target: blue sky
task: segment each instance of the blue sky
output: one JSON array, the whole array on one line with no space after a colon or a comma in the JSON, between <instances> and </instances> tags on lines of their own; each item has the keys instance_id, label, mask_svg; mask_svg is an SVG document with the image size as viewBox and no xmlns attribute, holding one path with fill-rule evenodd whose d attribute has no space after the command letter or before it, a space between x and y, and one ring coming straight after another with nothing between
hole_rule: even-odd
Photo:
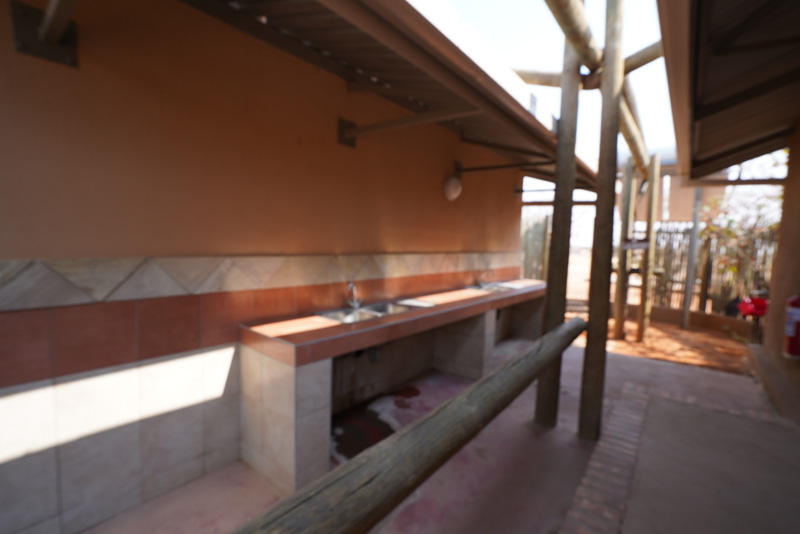
<instances>
[{"instance_id":1,"label":"blue sky","mask_svg":"<svg viewBox=\"0 0 800 534\"><path fill-rule=\"evenodd\" d=\"M508 84L503 72L512 69L534 69L546 71L561 71L563 57L564 37L544 0L409 0L412 4L513 94L520 90L513 81ZM643 133L648 150L661 152L663 158L674 153L674 134L663 58L629 74L641 116ZM624 2L623 51L626 56L660 39L656 0L629 0ZM579 106L579 121L576 153L591 167L596 167L599 139L601 97L599 91L582 91ZM586 0L586 15L598 46L603 47L605 20L605 1ZM560 109L560 89L528 86L536 96L540 106L557 117ZM627 147L620 137L620 155L626 157Z\"/></svg>"}]
</instances>

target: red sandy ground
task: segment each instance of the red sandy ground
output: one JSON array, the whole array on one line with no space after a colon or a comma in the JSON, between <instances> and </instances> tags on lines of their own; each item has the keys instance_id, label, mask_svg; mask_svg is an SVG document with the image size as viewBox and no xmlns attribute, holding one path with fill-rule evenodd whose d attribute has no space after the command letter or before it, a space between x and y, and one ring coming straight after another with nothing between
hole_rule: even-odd
<instances>
[{"instance_id":1,"label":"red sandy ground","mask_svg":"<svg viewBox=\"0 0 800 534\"><path fill-rule=\"evenodd\" d=\"M705 367L717 370L740 374L750 374L747 358L747 350L745 345L723 334L695 329L683 330L678 326L661 323L651 323L642 343L635 342L637 327L636 321L625 321L625 340L612 339L613 333L613 318L609 323L609 338L606 351L631 356L655 359ZM575 345L585 346L586 333L576 340ZM580 316L586 318L584 314L568 313L569 317Z\"/></svg>"},{"instance_id":2,"label":"red sandy ground","mask_svg":"<svg viewBox=\"0 0 800 534\"><path fill-rule=\"evenodd\" d=\"M635 321L625 321L625 340L613 340L613 318L609 323L609 340L607 346L607 351L631 356L656 359L710 368L723 371L741 374L749 374L746 346L724 334L694 329L684 330L675 325L660 323L652 323L642 343L635 342L637 327ZM572 249L570 256L568 283L568 299L573 302L586 302L588 298L591 253L590 249ZM637 304L639 300L639 288L632 288L629 294L628 303ZM575 343L580 346L585 346L585 333ZM581 316L586 317L584 313L568 312L568 317ZM612 295L614 290L612 282Z\"/></svg>"}]
</instances>

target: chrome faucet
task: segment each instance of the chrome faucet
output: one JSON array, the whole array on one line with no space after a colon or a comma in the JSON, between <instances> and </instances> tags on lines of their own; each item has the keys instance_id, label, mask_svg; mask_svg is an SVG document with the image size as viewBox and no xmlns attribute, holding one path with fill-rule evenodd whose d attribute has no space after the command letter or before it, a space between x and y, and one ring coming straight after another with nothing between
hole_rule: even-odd
<instances>
[{"instance_id":1,"label":"chrome faucet","mask_svg":"<svg viewBox=\"0 0 800 534\"><path fill-rule=\"evenodd\" d=\"M489 284L486 279L491 275L491 276L495 275L495 271L493 270L486 270L481 273L481 274L478 279L477 284L479 287L484 287Z\"/></svg>"},{"instance_id":2,"label":"chrome faucet","mask_svg":"<svg viewBox=\"0 0 800 534\"><path fill-rule=\"evenodd\" d=\"M354 309L358 309L362 303L362 299L358 299L357 290L356 284L353 282L349 282L347 287L349 295L347 302L348 306Z\"/></svg>"}]
</instances>

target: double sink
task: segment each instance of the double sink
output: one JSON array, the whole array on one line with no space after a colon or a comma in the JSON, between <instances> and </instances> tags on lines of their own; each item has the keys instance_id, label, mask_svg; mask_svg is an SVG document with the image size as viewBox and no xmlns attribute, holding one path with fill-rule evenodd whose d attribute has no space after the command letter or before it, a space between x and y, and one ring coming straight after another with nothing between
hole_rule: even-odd
<instances>
[{"instance_id":1,"label":"double sink","mask_svg":"<svg viewBox=\"0 0 800 534\"><path fill-rule=\"evenodd\" d=\"M434 303L425 301L423 296L418 299L408 298L371 304L355 307L350 307L322 312L317 315L345 324L349 324L376 319L381 317L403 313L417 309L433 307ZM509 291L525 287L511 282L495 282L493 283L476 285L468 288L494 293Z\"/></svg>"}]
</instances>

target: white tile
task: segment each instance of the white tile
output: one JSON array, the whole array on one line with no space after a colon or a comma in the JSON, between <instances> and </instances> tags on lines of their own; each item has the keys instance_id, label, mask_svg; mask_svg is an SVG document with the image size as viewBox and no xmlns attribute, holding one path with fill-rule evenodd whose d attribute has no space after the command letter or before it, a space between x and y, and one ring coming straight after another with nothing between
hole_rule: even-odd
<instances>
[{"instance_id":1,"label":"white tile","mask_svg":"<svg viewBox=\"0 0 800 534\"><path fill-rule=\"evenodd\" d=\"M20 529L34 525L58 514L58 485L56 455L55 449L50 448L43 451L13 460L0 463L0 534L16 533Z\"/></svg>"},{"instance_id":2,"label":"white tile","mask_svg":"<svg viewBox=\"0 0 800 534\"><path fill-rule=\"evenodd\" d=\"M287 496L294 492L295 488L294 471L293 466L274 462L256 451L243 444L241 448L241 459L258 473L270 481L283 496Z\"/></svg>"},{"instance_id":3,"label":"white tile","mask_svg":"<svg viewBox=\"0 0 800 534\"><path fill-rule=\"evenodd\" d=\"M321 409L326 409L330 412L332 389L332 359L326 359L296 368L296 417L301 417Z\"/></svg>"},{"instance_id":4,"label":"white tile","mask_svg":"<svg viewBox=\"0 0 800 534\"><path fill-rule=\"evenodd\" d=\"M14 429L14 431L0 431L0 464L23 457L23 456L52 448L56 443L55 410L55 396L51 380L43 381L0 389L0 429Z\"/></svg>"},{"instance_id":5,"label":"white tile","mask_svg":"<svg viewBox=\"0 0 800 534\"><path fill-rule=\"evenodd\" d=\"M317 280L332 261L332 256L324 255L299 255L297 256L287 256L285 260L280 267L267 281L267 287L271 288L278 287L293 287L303 285L311 285Z\"/></svg>"},{"instance_id":6,"label":"white tile","mask_svg":"<svg viewBox=\"0 0 800 534\"><path fill-rule=\"evenodd\" d=\"M232 258L235 263L254 285L258 288L264 288L269 287L269 280L283 264L286 259L286 256L245 256L241 257L236 257Z\"/></svg>"},{"instance_id":7,"label":"white tile","mask_svg":"<svg viewBox=\"0 0 800 534\"><path fill-rule=\"evenodd\" d=\"M316 279L314 280L313 284L326 284L346 282L350 280L342 269L336 257L330 256L327 262Z\"/></svg>"},{"instance_id":8,"label":"white tile","mask_svg":"<svg viewBox=\"0 0 800 534\"><path fill-rule=\"evenodd\" d=\"M65 534L71 534L82 531L142 502L139 439L139 428L137 423L106 431L62 445L58 449L60 473L60 488L63 530Z\"/></svg>"},{"instance_id":9,"label":"white tile","mask_svg":"<svg viewBox=\"0 0 800 534\"><path fill-rule=\"evenodd\" d=\"M49 266L76 286L89 294L97 301L102 301L127 277L143 262L143 258L124 258L104 259L78 258L76 259L59 259L45 261Z\"/></svg>"},{"instance_id":10,"label":"white tile","mask_svg":"<svg viewBox=\"0 0 800 534\"><path fill-rule=\"evenodd\" d=\"M73 285L61 276L42 263L37 261L32 263L18 273L14 278L7 281L0 289L0 310L9 310L80 304L92 302L92 298L87 294Z\"/></svg>"},{"instance_id":11,"label":"white tile","mask_svg":"<svg viewBox=\"0 0 800 534\"><path fill-rule=\"evenodd\" d=\"M371 280L384 278L383 270L376 260L371 255L358 271L353 281L367 280Z\"/></svg>"},{"instance_id":12,"label":"white tile","mask_svg":"<svg viewBox=\"0 0 800 534\"><path fill-rule=\"evenodd\" d=\"M262 421L262 413L260 399L252 399L244 396L241 397L240 410L241 410L240 419L240 424L241 442L248 445L252 450L261 451Z\"/></svg>"},{"instance_id":13,"label":"white tile","mask_svg":"<svg viewBox=\"0 0 800 534\"><path fill-rule=\"evenodd\" d=\"M204 380L205 374L205 352L200 352L192 353L169 357L141 364L140 372L142 417L146 418L200 404L206 400Z\"/></svg>"},{"instance_id":14,"label":"white tile","mask_svg":"<svg viewBox=\"0 0 800 534\"><path fill-rule=\"evenodd\" d=\"M236 443L204 453L204 472L209 473L213 472L225 466L235 462L240 458L240 443L237 441Z\"/></svg>"},{"instance_id":15,"label":"white tile","mask_svg":"<svg viewBox=\"0 0 800 534\"><path fill-rule=\"evenodd\" d=\"M163 471L192 460L202 459L203 450L203 406L192 406L172 412L144 419L140 422L141 457L143 478L146 479Z\"/></svg>"},{"instance_id":16,"label":"white tile","mask_svg":"<svg viewBox=\"0 0 800 534\"><path fill-rule=\"evenodd\" d=\"M367 261L372 258L368 255L363 255L350 254L346 255L339 255L335 257L335 259L346 281L352 281L357 280L357 276L359 272L365 265Z\"/></svg>"},{"instance_id":17,"label":"white tile","mask_svg":"<svg viewBox=\"0 0 800 534\"><path fill-rule=\"evenodd\" d=\"M241 357L237 348L238 344L231 344L205 351L203 376L204 398L212 399L224 396L234 396L239 393L241 376L240 365Z\"/></svg>"},{"instance_id":18,"label":"white tile","mask_svg":"<svg viewBox=\"0 0 800 534\"><path fill-rule=\"evenodd\" d=\"M373 258L380 268L384 277L388 278L408 276L412 274L408 266L403 259L403 255L397 254L372 254Z\"/></svg>"},{"instance_id":19,"label":"white tile","mask_svg":"<svg viewBox=\"0 0 800 534\"><path fill-rule=\"evenodd\" d=\"M31 263L30 260L2 260L0 263L0 286L14 277Z\"/></svg>"},{"instance_id":20,"label":"white tile","mask_svg":"<svg viewBox=\"0 0 800 534\"><path fill-rule=\"evenodd\" d=\"M297 420L296 452L296 483L299 488L327 473L330 462L330 445L331 417L330 410L324 409L308 415Z\"/></svg>"},{"instance_id":21,"label":"white tile","mask_svg":"<svg viewBox=\"0 0 800 534\"><path fill-rule=\"evenodd\" d=\"M258 288L234 262L231 258L227 258L193 291L198 294L206 293L250 290Z\"/></svg>"},{"instance_id":22,"label":"white tile","mask_svg":"<svg viewBox=\"0 0 800 534\"><path fill-rule=\"evenodd\" d=\"M241 364L240 384L242 395L255 400L260 403L261 391L263 386L262 369L261 359L265 356L251 348L242 345L240 351L241 355L240 366Z\"/></svg>"},{"instance_id":23,"label":"white tile","mask_svg":"<svg viewBox=\"0 0 800 534\"><path fill-rule=\"evenodd\" d=\"M262 381L261 392L261 403L262 409L267 409L293 420L296 412L295 394L296 388L296 368L266 356L261 356L260 360L262 365L261 376Z\"/></svg>"},{"instance_id":24,"label":"white tile","mask_svg":"<svg viewBox=\"0 0 800 534\"><path fill-rule=\"evenodd\" d=\"M142 479L142 499L145 501L152 499L162 494L182 486L191 481L202 476L204 472L204 467L203 458L199 456L191 459L146 475Z\"/></svg>"},{"instance_id":25,"label":"white tile","mask_svg":"<svg viewBox=\"0 0 800 534\"><path fill-rule=\"evenodd\" d=\"M160 257L153 260L156 263L189 292L193 293L197 288L223 261L225 257Z\"/></svg>"},{"instance_id":26,"label":"white tile","mask_svg":"<svg viewBox=\"0 0 800 534\"><path fill-rule=\"evenodd\" d=\"M106 300L113 301L160 297L181 295L188 294L186 290L162 268L152 260L147 260L138 267L134 273L123 282L108 296Z\"/></svg>"},{"instance_id":27,"label":"white tile","mask_svg":"<svg viewBox=\"0 0 800 534\"><path fill-rule=\"evenodd\" d=\"M420 265L420 272L417 274L436 274L442 271L442 266L445 256L443 253L425 253Z\"/></svg>"},{"instance_id":28,"label":"white tile","mask_svg":"<svg viewBox=\"0 0 800 534\"><path fill-rule=\"evenodd\" d=\"M266 458L279 463L293 466L295 461L295 449L296 445L295 436L295 420L267 409L262 411L262 432L260 453Z\"/></svg>"},{"instance_id":29,"label":"white tile","mask_svg":"<svg viewBox=\"0 0 800 534\"><path fill-rule=\"evenodd\" d=\"M443 255L443 259L441 264L439 268L439 272L445 273L458 272L459 268L459 255L456 253L447 253Z\"/></svg>"},{"instance_id":30,"label":"white tile","mask_svg":"<svg viewBox=\"0 0 800 534\"><path fill-rule=\"evenodd\" d=\"M202 405L203 425L203 451L205 452L238 443L240 436L240 400L238 396L232 395L210 400Z\"/></svg>"},{"instance_id":31,"label":"white tile","mask_svg":"<svg viewBox=\"0 0 800 534\"><path fill-rule=\"evenodd\" d=\"M55 391L56 424L58 443L65 443L138 421L140 416L139 393L139 371L135 363L116 367L111 371L106 369L62 377L56 380Z\"/></svg>"}]
</instances>

